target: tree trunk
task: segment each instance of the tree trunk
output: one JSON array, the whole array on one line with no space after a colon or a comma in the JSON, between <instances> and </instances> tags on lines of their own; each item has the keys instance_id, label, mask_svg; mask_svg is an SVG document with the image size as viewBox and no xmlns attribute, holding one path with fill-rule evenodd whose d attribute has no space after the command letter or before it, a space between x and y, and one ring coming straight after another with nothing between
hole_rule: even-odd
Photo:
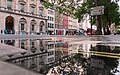
<instances>
[{"instance_id":1,"label":"tree trunk","mask_svg":"<svg viewBox=\"0 0 120 75\"><path fill-rule=\"evenodd\" d=\"M99 14L97 17L97 35L102 35L102 23L101 16Z\"/></svg>"},{"instance_id":2,"label":"tree trunk","mask_svg":"<svg viewBox=\"0 0 120 75\"><path fill-rule=\"evenodd\" d=\"M99 16L98 14L97 19L97 35L102 35L102 20L100 19L102 19L100 14ZM99 6L100 2L100 0L96 0L96 6Z\"/></svg>"}]
</instances>

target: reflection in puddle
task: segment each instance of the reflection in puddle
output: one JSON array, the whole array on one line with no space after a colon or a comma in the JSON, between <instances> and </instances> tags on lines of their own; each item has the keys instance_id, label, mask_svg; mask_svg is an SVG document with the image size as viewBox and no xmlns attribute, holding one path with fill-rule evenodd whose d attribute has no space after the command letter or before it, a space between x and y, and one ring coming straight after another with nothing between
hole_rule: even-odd
<instances>
[{"instance_id":1,"label":"reflection in puddle","mask_svg":"<svg viewBox=\"0 0 120 75\"><path fill-rule=\"evenodd\" d=\"M10 45L14 46L15 42L15 40L4 40L4 43Z\"/></svg>"},{"instance_id":2,"label":"reflection in puddle","mask_svg":"<svg viewBox=\"0 0 120 75\"><path fill-rule=\"evenodd\" d=\"M4 42L6 44L13 45L20 48L24 49L28 52L14 55L8 59L6 59L6 61L23 67L40 73L50 75L50 74L57 75L95 75L119 75L120 73L120 59L119 61L120 55L120 47L118 46L108 46L97 44L77 44L70 42L64 42L64 40L61 41L57 40L51 40L33 39L24 39L20 40L15 40L14 42L10 41Z\"/></svg>"}]
</instances>

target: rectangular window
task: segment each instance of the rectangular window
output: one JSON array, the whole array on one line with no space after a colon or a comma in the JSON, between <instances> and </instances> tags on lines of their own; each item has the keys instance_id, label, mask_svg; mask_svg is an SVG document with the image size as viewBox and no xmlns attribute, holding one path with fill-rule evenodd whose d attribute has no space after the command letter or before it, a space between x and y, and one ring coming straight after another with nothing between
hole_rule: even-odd
<instances>
[{"instance_id":1,"label":"rectangular window","mask_svg":"<svg viewBox=\"0 0 120 75\"><path fill-rule=\"evenodd\" d=\"M48 17L48 21L50 19L49 15Z\"/></svg>"},{"instance_id":2,"label":"rectangular window","mask_svg":"<svg viewBox=\"0 0 120 75\"><path fill-rule=\"evenodd\" d=\"M33 7L31 7L31 13L34 14L35 8Z\"/></svg>"},{"instance_id":3,"label":"rectangular window","mask_svg":"<svg viewBox=\"0 0 120 75\"><path fill-rule=\"evenodd\" d=\"M50 16L50 20L51 22L51 18Z\"/></svg>"},{"instance_id":4,"label":"rectangular window","mask_svg":"<svg viewBox=\"0 0 120 75\"><path fill-rule=\"evenodd\" d=\"M53 11L52 10L48 10L48 14L49 14L53 15Z\"/></svg>"},{"instance_id":5,"label":"rectangular window","mask_svg":"<svg viewBox=\"0 0 120 75\"><path fill-rule=\"evenodd\" d=\"M21 24L21 30L24 30L24 24Z\"/></svg>"},{"instance_id":6,"label":"rectangular window","mask_svg":"<svg viewBox=\"0 0 120 75\"><path fill-rule=\"evenodd\" d=\"M52 24L52 28L54 28L54 24Z\"/></svg>"},{"instance_id":7,"label":"rectangular window","mask_svg":"<svg viewBox=\"0 0 120 75\"><path fill-rule=\"evenodd\" d=\"M24 12L24 4L20 4L20 11L23 12Z\"/></svg>"},{"instance_id":8,"label":"rectangular window","mask_svg":"<svg viewBox=\"0 0 120 75\"><path fill-rule=\"evenodd\" d=\"M50 24L50 29L51 27L51 22Z\"/></svg>"},{"instance_id":9,"label":"rectangular window","mask_svg":"<svg viewBox=\"0 0 120 75\"><path fill-rule=\"evenodd\" d=\"M34 48L35 47L35 43L33 42L31 42L32 48Z\"/></svg>"},{"instance_id":10,"label":"rectangular window","mask_svg":"<svg viewBox=\"0 0 120 75\"><path fill-rule=\"evenodd\" d=\"M7 0L7 7L8 9L12 9L12 0Z\"/></svg>"},{"instance_id":11,"label":"rectangular window","mask_svg":"<svg viewBox=\"0 0 120 75\"><path fill-rule=\"evenodd\" d=\"M52 18L51 16L51 20L52 22Z\"/></svg>"},{"instance_id":12,"label":"rectangular window","mask_svg":"<svg viewBox=\"0 0 120 75\"><path fill-rule=\"evenodd\" d=\"M54 20L52 16L52 22Z\"/></svg>"},{"instance_id":13,"label":"rectangular window","mask_svg":"<svg viewBox=\"0 0 120 75\"><path fill-rule=\"evenodd\" d=\"M34 25L32 25L31 28L32 31L34 31Z\"/></svg>"},{"instance_id":14,"label":"rectangular window","mask_svg":"<svg viewBox=\"0 0 120 75\"><path fill-rule=\"evenodd\" d=\"M49 27L49 22L48 24L48 29Z\"/></svg>"},{"instance_id":15,"label":"rectangular window","mask_svg":"<svg viewBox=\"0 0 120 75\"><path fill-rule=\"evenodd\" d=\"M21 48L24 49L25 49L25 45L24 42L21 42Z\"/></svg>"},{"instance_id":16,"label":"rectangular window","mask_svg":"<svg viewBox=\"0 0 120 75\"><path fill-rule=\"evenodd\" d=\"M43 10L41 8L39 11L40 16L42 16L43 12Z\"/></svg>"}]
</instances>

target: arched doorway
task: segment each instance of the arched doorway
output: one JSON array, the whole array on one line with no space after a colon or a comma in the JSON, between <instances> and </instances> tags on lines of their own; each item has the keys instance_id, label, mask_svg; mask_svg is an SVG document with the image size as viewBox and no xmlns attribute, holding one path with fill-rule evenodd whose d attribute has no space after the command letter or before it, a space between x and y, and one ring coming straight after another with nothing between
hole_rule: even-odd
<instances>
[{"instance_id":1,"label":"arched doorway","mask_svg":"<svg viewBox=\"0 0 120 75\"><path fill-rule=\"evenodd\" d=\"M5 23L5 28L4 33L7 34L14 34L15 33L14 26L14 18L12 16L8 16L7 18L6 16Z\"/></svg>"}]
</instances>

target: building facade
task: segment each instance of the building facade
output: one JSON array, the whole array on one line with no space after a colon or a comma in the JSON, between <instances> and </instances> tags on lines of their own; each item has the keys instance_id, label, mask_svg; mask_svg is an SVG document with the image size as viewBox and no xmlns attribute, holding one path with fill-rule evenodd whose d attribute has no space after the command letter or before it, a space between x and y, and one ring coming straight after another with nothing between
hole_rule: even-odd
<instances>
[{"instance_id":1,"label":"building facade","mask_svg":"<svg viewBox=\"0 0 120 75\"><path fill-rule=\"evenodd\" d=\"M63 14L63 27L65 30L65 35L69 34L68 33L68 15L67 14Z\"/></svg>"},{"instance_id":2,"label":"building facade","mask_svg":"<svg viewBox=\"0 0 120 75\"><path fill-rule=\"evenodd\" d=\"M63 14L59 13L61 12L56 11L55 14L55 29L56 33L55 31L56 35L66 35L63 33L65 33L63 25Z\"/></svg>"},{"instance_id":3,"label":"building facade","mask_svg":"<svg viewBox=\"0 0 120 75\"><path fill-rule=\"evenodd\" d=\"M75 18L71 16L68 16L68 35L76 35L79 29L79 24L77 19L73 19Z\"/></svg>"},{"instance_id":4,"label":"building facade","mask_svg":"<svg viewBox=\"0 0 120 75\"><path fill-rule=\"evenodd\" d=\"M54 35L55 33L55 11L53 9L49 8L47 10L47 18L48 16L47 25L46 29L47 28L47 30L46 30L48 35Z\"/></svg>"},{"instance_id":5,"label":"building facade","mask_svg":"<svg viewBox=\"0 0 120 75\"><path fill-rule=\"evenodd\" d=\"M43 32L45 33L46 31L46 23L47 19L46 15L45 11L46 13L46 9L43 6L41 1L43 0L0 0L0 31L4 34L35 34Z\"/></svg>"}]
</instances>

